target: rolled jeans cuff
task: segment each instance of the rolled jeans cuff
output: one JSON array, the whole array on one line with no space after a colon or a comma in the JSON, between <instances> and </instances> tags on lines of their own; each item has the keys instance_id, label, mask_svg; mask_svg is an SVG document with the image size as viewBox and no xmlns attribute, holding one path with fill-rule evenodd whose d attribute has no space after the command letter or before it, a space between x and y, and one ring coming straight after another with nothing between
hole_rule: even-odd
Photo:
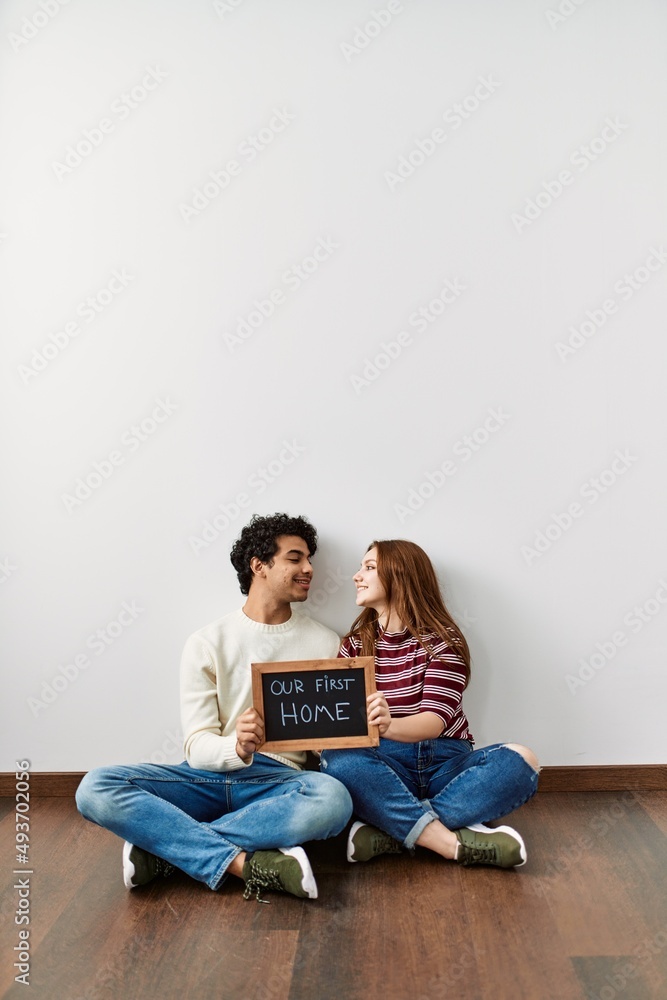
<instances>
[{"instance_id":1,"label":"rolled jeans cuff","mask_svg":"<svg viewBox=\"0 0 667 1000\"><path fill-rule=\"evenodd\" d=\"M429 803L429 809L419 818L410 831L405 839L404 843L406 848L413 850L418 840L426 826L439 818L432 810Z\"/></svg>"}]
</instances>

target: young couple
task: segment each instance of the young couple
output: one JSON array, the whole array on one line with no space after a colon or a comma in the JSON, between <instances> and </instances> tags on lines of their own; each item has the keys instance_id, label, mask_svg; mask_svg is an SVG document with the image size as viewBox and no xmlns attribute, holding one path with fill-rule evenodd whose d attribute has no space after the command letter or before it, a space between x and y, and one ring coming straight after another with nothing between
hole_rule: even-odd
<instances>
[{"instance_id":1,"label":"young couple","mask_svg":"<svg viewBox=\"0 0 667 1000\"><path fill-rule=\"evenodd\" d=\"M186 760L181 764L101 767L86 774L76 793L81 815L123 838L123 882L132 889L179 868L216 891L230 875L245 881L245 899L269 889L316 899L318 889L302 843L336 836L355 815L348 842L348 860L357 862L420 845L463 865L488 864L510 869L526 862L521 836L510 827L482 825L514 810L536 793L538 763L530 749L514 744L498 744L475 751L460 700L471 670L467 642L444 606L432 564L420 547L408 541L373 542L354 577L360 614L340 647L337 634L290 606L307 599L317 541L315 529L304 517L254 516L232 548L231 559L246 601L242 608L197 631L186 642L181 664L181 711ZM325 658L337 656L375 655L377 691L368 701L368 720L380 729L380 747L323 751L320 772L304 770L305 752L262 753L263 721L252 706L251 663Z\"/></svg>"}]
</instances>

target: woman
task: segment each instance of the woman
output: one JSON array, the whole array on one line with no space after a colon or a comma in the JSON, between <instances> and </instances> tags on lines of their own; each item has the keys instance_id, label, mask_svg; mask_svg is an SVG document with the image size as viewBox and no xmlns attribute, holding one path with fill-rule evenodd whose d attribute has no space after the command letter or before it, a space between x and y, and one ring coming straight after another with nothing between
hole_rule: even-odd
<instances>
[{"instance_id":1,"label":"woman","mask_svg":"<svg viewBox=\"0 0 667 1000\"><path fill-rule=\"evenodd\" d=\"M366 861L382 853L394 853L418 845L462 864L491 864L507 869L526 863L525 845L519 834L508 826L488 827L484 823L509 813L528 800L537 790L538 762L531 750L518 744L496 744L475 751L461 699L470 675L470 656L467 642L445 607L432 563L420 546L406 540L373 541L353 579L357 589L356 603L362 610L341 645L339 656L375 655L377 692L368 698L368 720L379 728L380 747L323 751L320 766L348 786L359 821L353 824L348 842L348 861Z\"/></svg>"}]
</instances>

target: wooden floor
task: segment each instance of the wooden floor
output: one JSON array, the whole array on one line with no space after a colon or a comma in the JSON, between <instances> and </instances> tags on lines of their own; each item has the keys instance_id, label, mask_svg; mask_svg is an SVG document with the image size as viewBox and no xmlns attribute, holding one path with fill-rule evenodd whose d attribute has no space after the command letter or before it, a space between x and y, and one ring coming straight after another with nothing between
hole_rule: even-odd
<instances>
[{"instance_id":1,"label":"wooden floor","mask_svg":"<svg viewBox=\"0 0 667 1000\"><path fill-rule=\"evenodd\" d=\"M71 799L43 798L31 802L30 988L14 983L12 964L19 933L14 921L18 895L15 884L13 800L1 799L0 843L3 869L1 996L58 1000L339 1000L437 1000L444 997L460 1000L667 1000L667 792L603 792L595 793L540 793L510 819L526 838L530 860L521 870L507 872L485 867L465 869L419 850L415 856L386 856L365 864L348 865L342 839L307 846L320 889L315 902L269 893L270 906L242 900L242 882L231 879L219 894L179 873L128 893L120 873L120 840L80 818Z\"/></svg>"}]
</instances>

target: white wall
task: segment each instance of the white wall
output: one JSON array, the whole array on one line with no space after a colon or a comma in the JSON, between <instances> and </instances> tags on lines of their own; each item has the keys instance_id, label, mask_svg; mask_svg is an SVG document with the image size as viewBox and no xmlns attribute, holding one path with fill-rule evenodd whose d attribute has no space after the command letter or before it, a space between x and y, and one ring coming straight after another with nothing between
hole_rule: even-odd
<instances>
[{"instance_id":1,"label":"white wall","mask_svg":"<svg viewBox=\"0 0 667 1000\"><path fill-rule=\"evenodd\" d=\"M2 770L27 756L35 770L82 770L105 762L180 760L177 673L186 635L241 603L228 549L251 513L283 510L310 515L321 534L313 615L341 632L355 615L350 577L372 537L411 537L430 552L474 651L474 676L466 703L479 744L509 738L533 745L546 765L664 762L667 623L664 373L667 222L665 190L666 6L653 0L554 0L492 2L233 0L198 4L174 0L5 0L0 10L1 241L5 357L0 388L5 425L0 597L4 637ZM238 323L274 294L273 312L242 339ZM109 644L98 644L94 633L117 620L124 603L135 608ZM87 499L74 494L98 463L102 468ZM219 516L206 544L193 542Z\"/></svg>"}]
</instances>

